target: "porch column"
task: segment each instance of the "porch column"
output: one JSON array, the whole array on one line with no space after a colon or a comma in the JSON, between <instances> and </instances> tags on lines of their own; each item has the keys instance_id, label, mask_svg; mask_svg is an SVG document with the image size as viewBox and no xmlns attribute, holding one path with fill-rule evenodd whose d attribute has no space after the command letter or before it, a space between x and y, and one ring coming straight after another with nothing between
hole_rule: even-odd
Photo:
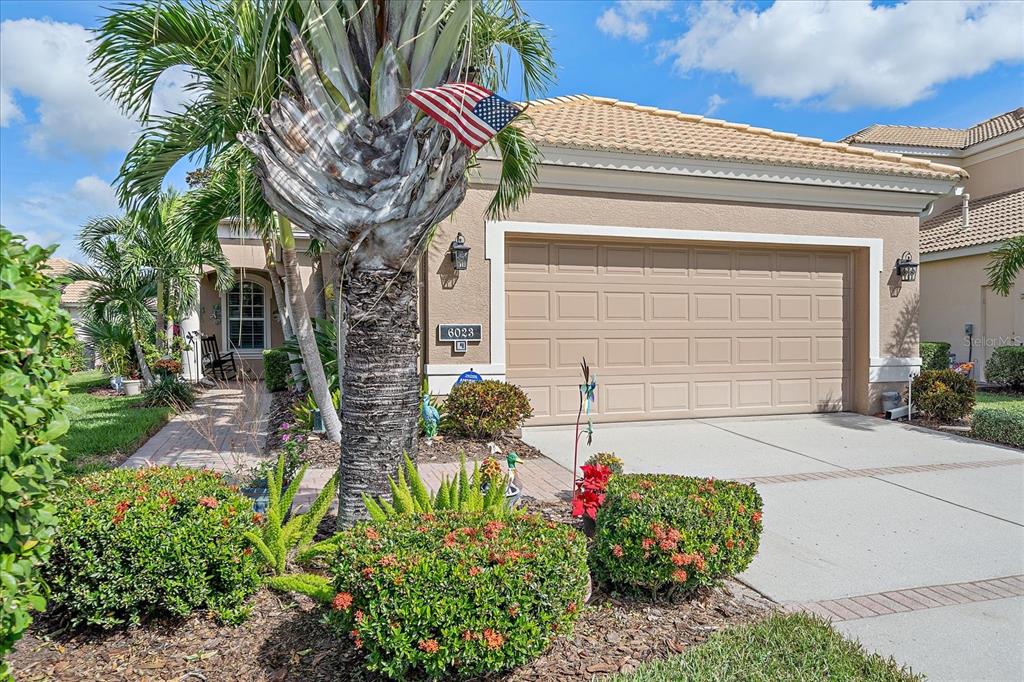
<instances>
[{"instance_id":1,"label":"porch column","mask_svg":"<svg viewBox=\"0 0 1024 682\"><path fill-rule=\"evenodd\" d=\"M199 307L197 307L182 319L180 325L182 335L186 342L186 346L182 353L181 363L183 376L187 381L196 382L202 380L201 353L201 339Z\"/></svg>"}]
</instances>

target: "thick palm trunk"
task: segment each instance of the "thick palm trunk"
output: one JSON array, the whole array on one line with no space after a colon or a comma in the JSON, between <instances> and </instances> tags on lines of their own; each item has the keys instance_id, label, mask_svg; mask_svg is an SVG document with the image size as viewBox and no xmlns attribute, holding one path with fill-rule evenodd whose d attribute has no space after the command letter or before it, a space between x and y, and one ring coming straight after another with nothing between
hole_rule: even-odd
<instances>
[{"instance_id":1,"label":"thick palm trunk","mask_svg":"<svg viewBox=\"0 0 1024 682\"><path fill-rule=\"evenodd\" d=\"M302 288L298 267L298 260L290 222L282 216L279 220L282 236L282 256L284 267L286 293L291 304L294 329L306 372L306 378L315 401L320 411L328 438L339 444L341 440L341 422L332 400L330 387L323 366Z\"/></svg>"},{"instance_id":2,"label":"thick palm trunk","mask_svg":"<svg viewBox=\"0 0 1024 682\"><path fill-rule=\"evenodd\" d=\"M340 524L349 525L367 516L361 500L361 493L373 495L389 494L388 476L396 474L404 452L414 457L419 396L418 358L419 334L417 315L417 285L415 273L383 269L378 270L354 269L345 281L344 294L347 311L348 331L345 346L345 369L343 383L342 461L340 467Z\"/></svg>"}]
</instances>

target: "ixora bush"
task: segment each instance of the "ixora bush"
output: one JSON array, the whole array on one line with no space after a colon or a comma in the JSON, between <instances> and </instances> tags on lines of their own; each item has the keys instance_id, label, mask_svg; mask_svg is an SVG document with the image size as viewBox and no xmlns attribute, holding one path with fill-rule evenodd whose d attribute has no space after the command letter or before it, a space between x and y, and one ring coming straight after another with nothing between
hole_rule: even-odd
<instances>
[{"instance_id":1,"label":"ixora bush","mask_svg":"<svg viewBox=\"0 0 1024 682\"><path fill-rule=\"evenodd\" d=\"M965 375L950 369L942 370L925 370L913 380L912 388L913 394L913 403L922 411L933 418L942 421L954 421L970 414L975 404L976 383Z\"/></svg>"},{"instance_id":2,"label":"ixora bush","mask_svg":"<svg viewBox=\"0 0 1024 682\"><path fill-rule=\"evenodd\" d=\"M1024 449L1024 412L995 408L988 408L979 406L973 413L971 421L972 433L976 437L993 442L1005 444Z\"/></svg>"},{"instance_id":3,"label":"ixora bush","mask_svg":"<svg viewBox=\"0 0 1024 682\"><path fill-rule=\"evenodd\" d=\"M357 646L365 652L368 667L396 680L424 676L434 679L464 678L505 670L524 664L542 653L557 634L569 632L589 588L584 537L564 524L548 522L535 515L521 515L499 520L479 514L444 513L395 517L383 523L362 524L340 534L331 541L338 549L333 567L335 595L328 619L339 631L349 633Z\"/></svg>"},{"instance_id":4,"label":"ixora bush","mask_svg":"<svg viewBox=\"0 0 1024 682\"><path fill-rule=\"evenodd\" d=\"M51 250L26 245L23 238L0 228L0 383L4 387L0 395L0 680L7 675L5 656L30 622L29 610L46 608L36 571L47 555L56 524L52 496L58 484L62 449L55 441L69 429L64 410L67 392L62 382L70 368L69 357L75 342L68 315L59 308L60 289L41 269Z\"/></svg>"},{"instance_id":5,"label":"ixora bush","mask_svg":"<svg viewBox=\"0 0 1024 682\"><path fill-rule=\"evenodd\" d=\"M922 370L941 370L949 368L949 356L951 345L946 342L920 342L920 354L922 361Z\"/></svg>"},{"instance_id":6,"label":"ixora bush","mask_svg":"<svg viewBox=\"0 0 1024 682\"><path fill-rule=\"evenodd\" d=\"M521 388L513 384L494 380L486 380L477 382L462 382L452 388L445 402L446 415L444 426L454 434L474 438L493 438L518 428L532 415L532 408L528 398Z\"/></svg>"},{"instance_id":7,"label":"ixora bush","mask_svg":"<svg viewBox=\"0 0 1024 682\"><path fill-rule=\"evenodd\" d=\"M237 622L246 616L245 600L259 585L259 562L245 534L255 528L251 502L225 484L219 474L204 470L164 467L140 469L115 469L77 479L62 496L59 510L60 528L44 576L52 592L52 603L75 624L108 627L137 622L150 615L185 616L198 609L210 609L226 622Z\"/></svg>"},{"instance_id":8,"label":"ixora bush","mask_svg":"<svg viewBox=\"0 0 1024 682\"><path fill-rule=\"evenodd\" d=\"M745 569L757 553L761 531L762 499L753 486L729 481L676 476L623 474L611 478L597 518L597 536L590 556L596 579L618 586L646 591L654 595L663 592L673 593L715 583L718 579L738 573Z\"/></svg>"},{"instance_id":9,"label":"ixora bush","mask_svg":"<svg viewBox=\"0 0 1024 682\"><path fill-rule=\"evenodd\" d=\"M1002 346L994 349L992 354L985 366L985 375L987 380L994 383L1005 385L1016 390L1024 389L1024 346Z\"/></svg>"},{"instance_id":10,"label":"ixora bush","mask_svg":"<svg viewBox=\"0 0 1024 682\"><path fill-rule=\"evenodd\" d=\"M264 381L267 391L274 392L285 390L288 385L288 378L290 374L289 355L286 351L280 348L263 350Z\"/></svg>"}]
</instances>

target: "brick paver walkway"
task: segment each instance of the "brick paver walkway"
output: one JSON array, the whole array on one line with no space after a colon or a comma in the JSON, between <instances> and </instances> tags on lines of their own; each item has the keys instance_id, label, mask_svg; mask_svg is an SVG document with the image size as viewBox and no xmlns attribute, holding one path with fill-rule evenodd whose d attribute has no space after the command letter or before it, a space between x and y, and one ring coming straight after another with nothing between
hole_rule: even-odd
<instances>
[{"instance_id":1,"label":"brick paver walkway","mask_svg":"<svg viewBox=\"0 0 1024 682\"><path fill-rule=\"evenodd\" d=\"M265 459L261 451L266 434L266 420L270 402L270 397L261 382L248 384L228 384L204 391L192 410L175 416L163 428L121 465L128 468L160 465L205 468L243 477L246 471Z\"/></svg>"},{"instance_id":2,"label":"brick paver walkway","mask_svg":"<svg viewBox=\"0 0 1024 682\"><path fill-rule=\"evenodd\" d=\"M517 466L524 495L543 501L562 501L570 499L570 485L572 476L568 470L546 457L522 459ZM458 462L446 463L421 463L417 465L421 478L428 488L435 490L440 486L443 477L451 478L457 475L460 467ZM466 461L467 470L472 470L473 461Z\"/></svg>"}]
</instances>

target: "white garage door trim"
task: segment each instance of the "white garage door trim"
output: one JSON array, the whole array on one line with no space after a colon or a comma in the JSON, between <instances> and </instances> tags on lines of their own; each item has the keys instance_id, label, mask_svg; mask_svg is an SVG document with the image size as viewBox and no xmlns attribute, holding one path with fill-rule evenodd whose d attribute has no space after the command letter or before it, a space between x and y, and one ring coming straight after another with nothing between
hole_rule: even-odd
<instances>
[{"instance_id":1,"label":"white garage door trim","mask_svg":"<svg viewBox=\"0 0 1024 682\"><path fill-rule=\"evenodd\" d=\"M506 235L512 234L690 241L719 242L771 245L794 245L866 248L869 253L869 296L869 382L906 381L909 375L920 367L921 358L888 358L880 356L880 314L879 307L884 241L877 238L711 231L596 225L562 224L510 221L486 221L485 258L490 262L490 363L472 366L487 378L504 379L506 367L505 252ZM432 364L425 367L433 392L446 393L461 372L470 369L469 365L448 365Z\"/></svg>"}]
</instances>

